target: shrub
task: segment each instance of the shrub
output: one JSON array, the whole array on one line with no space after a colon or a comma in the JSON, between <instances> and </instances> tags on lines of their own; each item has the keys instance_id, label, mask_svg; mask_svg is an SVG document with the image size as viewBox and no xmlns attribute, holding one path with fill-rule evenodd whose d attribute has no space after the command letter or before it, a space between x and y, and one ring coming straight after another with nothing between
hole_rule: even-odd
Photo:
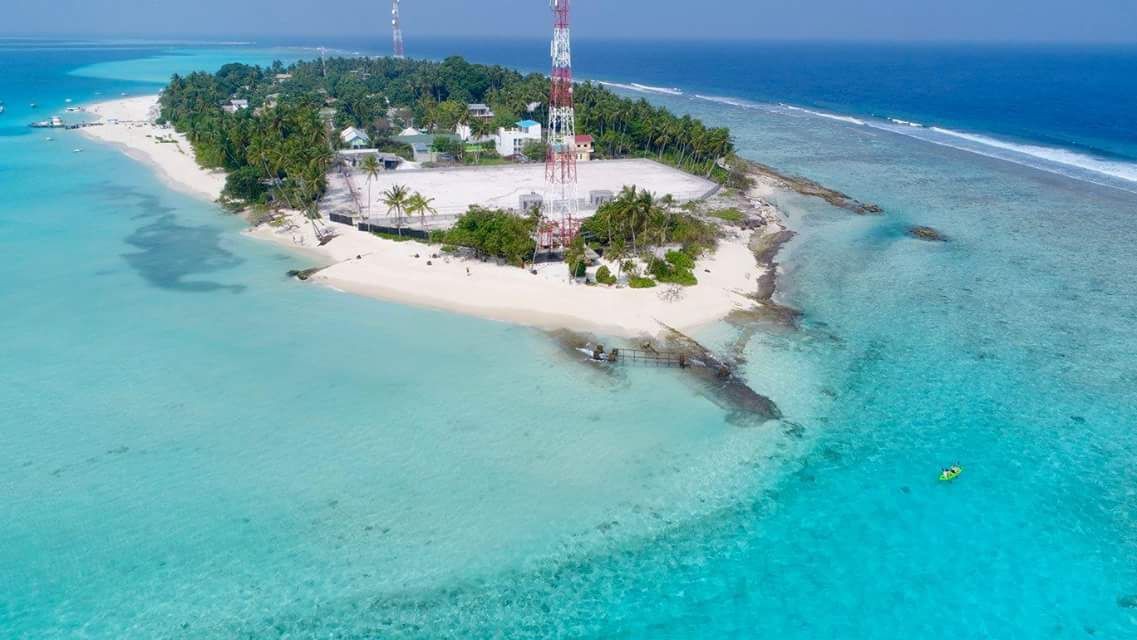
<instances>
[{"instance_id":1,"label":"shrub","mask_svg":"<svg viewBox=\"0 0 1137 640\"><path fill-rule=\"evenodd\" d=\"M472 248L481 256L500 258L519 266L532 257L535 250L535 242L532 235L535 227L535 220L531 218L521 218L505 211L485 209L474 206L459 218L453 227L445 236L445 243Z\"/></svg>"},{"instance_id":2,"label":"shrub","mask_svg":"<svg viewBox=\"0 0 1137 640\"><path fill-rule=\"evenodd\" d=\"M650 278L636 277L631 277L629 280L629 287L635 289L654 288L657 283Z\"/></svg>"},{"instance_id":3,"label":"shrub","mask_svg":"<svg viewBox=\"0 0 1137 640\"><path fill-rule=\"evenodd\" d=\"M606 266L601 266L597 271L595 278L597 282L603 284L611 286L617 284L617 277L611 273L610 269Z\"/></svg>"},{"instance_id":4,"label":"shrub","mask_svg":"<svg viewBox=\"0 0 1137 640\"><path fill-rule=\"evenodd\" d=\"M697 284L697 280L690 268L674 266L670 261L657 259L652 260L649 266L649 272L660 282L677 284L685 286L692 286ZM670 252L685 256L690 261L689 257L677 252Z\"/></svg>"},{"instance_id":5,"label":"shrub","mask_svg":"<svg viewBox=\"0 0 1137 640\"><path fill-rule=\"evenodd\" d=\"M668 251L666 255L666 261L675 268L680 269L685 269L689 270L695 268L695 262L693 257L684 252L676 251Z\"/></svg>"},{"instance_id":6,"label":"shrub","mask_svg":"<svg viewBox=\"0 0 1137 640\"><path fill-rule=\"evenodd\" d=\"M578 260L573 263L570 269L572 277L581 278L586 277L587 271L587 266L584 260Z\"/></svg>"},{"instance_id":7,"label":"shrub","mask_svg":"<svg viewBox=\"0 0 1137 640\"><path fill-rule=\"evenodd\" d=\"M445 240L446 232L440 229L430 230L429 237L429 244L442 244Z\"/></svg>"}]
</instances>

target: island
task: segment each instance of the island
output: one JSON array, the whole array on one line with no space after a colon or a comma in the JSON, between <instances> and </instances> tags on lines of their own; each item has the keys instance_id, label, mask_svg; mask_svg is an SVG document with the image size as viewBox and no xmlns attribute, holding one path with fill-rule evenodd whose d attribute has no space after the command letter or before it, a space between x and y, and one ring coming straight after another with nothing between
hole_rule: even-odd
<instances>
[{"instance_id":1,"label":"island","mask_svg":"<svg viewBox=\"0 0 1137 640\"><path fill-rule=\"evenodd\" d=\"M735 313L772 305L777 249L792 236L769 198L774 189L799 184L818 195L862 212L874 210L808 181L799 181L736 157L729 132L588 82L576 85L578 195L581 215L570 239L558 237L541 215L545 149L540 122L547 120L548 78L452 57L440 62L386 58L340 58L265 67L229 63L216 72L174 76L160 95L132 98L90 106L105 126L87 128L83 134L121 145L129 154L151 163L176 187L215 200L250 220L249 235L306 252L320 268L304 270L305 280L357 294L545 328L587 330L614 336L660 336L666 331L687 331Z\"/></svg>"}]
</instances>

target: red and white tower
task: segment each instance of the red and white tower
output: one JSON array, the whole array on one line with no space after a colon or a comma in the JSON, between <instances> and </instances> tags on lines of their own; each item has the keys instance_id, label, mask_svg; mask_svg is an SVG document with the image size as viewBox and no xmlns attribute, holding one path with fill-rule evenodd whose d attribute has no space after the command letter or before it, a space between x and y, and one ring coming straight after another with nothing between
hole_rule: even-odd
<instances>
[{"instance_id":1,"label":"red and white tower","mask_svg":"<svg viewBox=\"0 0 1137 640\"><path fill-rule=\"evenodd\" d=\"M549 0L554 14L554 30L551 45L552 70L547 137L546 180L546 194L544 200L543 241L551 246L555 243L566 247L575 236L579 228L578 204L576 193L577 180L575 140L575 119L570 30L570 0ZM549 232L557 224L554 238Z\"/></svg>"},{"instance_id":2,"label":"red and white tower","mask_svg":"<svg viewBox=\"0 0 1137 640\"><path fill-rule=\"evenodd\" d=\"M399 10L399 6L400 0L392 0L392 10L393 48L393 54L396 59L401 59L405 58L403 37L401 29Z\"/></svg>"}]
</instances>

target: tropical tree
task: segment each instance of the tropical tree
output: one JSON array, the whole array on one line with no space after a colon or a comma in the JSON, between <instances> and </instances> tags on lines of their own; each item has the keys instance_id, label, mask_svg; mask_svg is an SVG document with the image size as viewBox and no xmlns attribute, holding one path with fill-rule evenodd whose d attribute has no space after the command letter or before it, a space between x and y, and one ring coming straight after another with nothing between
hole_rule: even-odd
<instances>
[{"instance_id":1,"label":"tropical tree","mask_svg":"<svg viewBox=\"0 0 1137 640\"><path fill-rule=\"evenodd\" d=\"M394 214L396 217L396 224L400 238L402 234L402 219L407 207L410 196L410 191L405 185L394 185L383 193L384 203L388 208L388 215Z\"/></svg>"},{"instance_id":2,"label":"tropical tree","mask_svg":"<svg viewBox=\"0 0 1137 640\"><path fill-rule=\"evenodd\" d=\"M408 214L413 215L419 215L421 225L424 231L427 230L425 217L428 212L432 216L437 214L437 210L432 205L434 198L426 198L420 193L416 192L408 198L405 206Z\"/></svg>"},{"instance_id":3,"label":"tropical tree","mask_svg":"<svg viewBox=\"0 0 1137 640\"><path fill-rule=\"evenodd\" d=\"M372 203L371 190L372 181L377 178L380 171L380 166L377 158L373 155L367 155L362 162L361 167L367 177L368 194L367 205L367 218L370 219L370 215Z\"/></svg>"}]
</instances>

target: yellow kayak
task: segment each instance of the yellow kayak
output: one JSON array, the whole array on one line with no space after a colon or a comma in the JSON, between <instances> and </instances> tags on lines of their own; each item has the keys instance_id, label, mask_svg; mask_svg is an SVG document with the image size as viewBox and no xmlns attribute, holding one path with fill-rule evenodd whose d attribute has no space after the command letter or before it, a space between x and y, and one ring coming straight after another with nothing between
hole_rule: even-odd
<instances>
[{"instance_id":1,"label":"yellow kayak","mask_svg":"<svg viewBox=\"0 0 1137 640\"><path fill-rule=\"evenodd\" d=\"M955 479L963 472L963 468L958 465L954 465L942 471L939 477L939 481L950 481Z\"/></svg>"}]
</instances>

